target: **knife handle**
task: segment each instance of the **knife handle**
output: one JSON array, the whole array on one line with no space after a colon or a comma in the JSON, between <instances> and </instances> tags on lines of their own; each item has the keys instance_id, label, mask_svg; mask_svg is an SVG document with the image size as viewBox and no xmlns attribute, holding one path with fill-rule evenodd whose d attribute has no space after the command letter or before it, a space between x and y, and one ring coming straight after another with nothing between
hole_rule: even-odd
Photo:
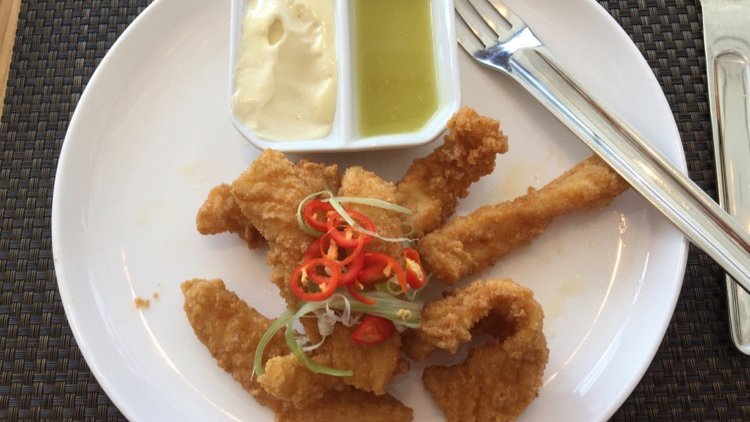
<instances>
[{"instance_id":1,"label":"knife handle","mask_svg":"<svg viewBox=\"0 0 750 422\"><path fill-rule=\"evenodd\" d=\"M709 82L712 86L714 94L711 102L714 131L714 141L720 204L746 228L750 227L750 109L749 105L750 99L750 68L747 57L734 51L726 51L714 57L711 66L713 71ZM738 287L736 283L731 277L727 277L728 306L730 313L730 330L736 347L745 354L750 354L750 295Z\"/></svg>"},{"instance_id":2,"label":"knife handle","mask_svg":"<svg viewBox=\"0 0 750 422\"><path fill-rule=\"evenodd\" d=\"M749 57L735 50L725 50L717 53L707 62L710 104L712 112L713 133L720 204L746 228L750 228L750 68ZM738 349L746 354L750 354L750 295L738 287L736 283L731 277L727 277L728 306L730 313L730 328L734 342Z\"/></svg>"},{"instance_id":3,"label":"knife handle","mask_svg":"<svg viewBox=\"0 0 750 422\"><path fill-rule=\"evenodd\" d=\"M747 28L750 24L750 0L701 0L702 7L708 89L720 205L738 220L745 229L750 229L750 32ZM726 278L731 335L738 350L750 356L750 294L739 288L731 277Z\"/></svg>"}]
</instances>

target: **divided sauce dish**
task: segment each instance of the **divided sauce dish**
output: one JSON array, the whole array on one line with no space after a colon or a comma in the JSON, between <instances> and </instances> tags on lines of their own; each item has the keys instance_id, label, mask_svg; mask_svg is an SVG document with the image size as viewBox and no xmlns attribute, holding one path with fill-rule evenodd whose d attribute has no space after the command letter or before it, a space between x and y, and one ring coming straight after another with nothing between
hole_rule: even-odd
<instances>
[{"instance_id":1,"label":"divided sauce dish","mask_svg":"<svg viewBox=\"0 0 750 422\"><path fill-rule=\"evenodd\" d=\"M442 134L448 120L459 107L459 73L452 2L437 0L425 0L428 38L434 75L418 73L419 67L409 65L394 70L404 73L414 70L408 77L417 82L434 81L434 98L424 120L411 127L373 129L365 127L363 103L367 106L366 97L362 95L373 73L362 66L372 62L383 49L368 52L370 62L363 60L364 54L358 54L358 48L378 45L379 39L371 40L357 24L370 16L361 14L366 8L358 9L361 0L232 0L230 41L229 104L231 120L236 129L251 143L261 149L270 148L286 152L333 152L398 148L423 145L432 141ZM300 47L306 40L292 38L308 28L289 23L289 16L279 12L280 8L294 6L295 18L308 4L332 6L332 29L323 23L325 31L333 31L334 64L331 68L334 83L324 86L307 87L307 91L319 94L327 89L329 97L302 98L301 107L292 96L286 99L302 118L325 111L329 100L334 103L330 113L328 127L320 127L320 118L310 126L301 125L293 137L277 136L276 129L293 131L295 122L286 124L282 115L278 120L248 121L248 115L243 103L242 92L262 93L251 100L254 116L263 115L257 108L266 106L277 113L287 109L277 98L268 99L276 93L263 93L263 89L274 88L276 73L280 66L291 63L292 72L299 72L306 81L319 81L324 78L316 76L315 72L325 72L325 68L314 62L321 57L313 55L309 65L299 57L297 64L288 51L306 51ZM237 73L248 60L241 55L248 50L248 45L261 45L262 53L271 55L269 61L261 54L251 58L268 80L265 87L256 85L265 82L258 72L245 75L245 80L252 80L251 90L244 86ZM252 27L256 40L249 42L243 38L243 24L250 12L262 18L254 21L258 27ZM400 79L405 93L415 84ZM278 54L272 48L281 48L286 41L286 53ZM387 47L395 42L400 47L400 39L392 36ZM420 94L404 95L405 99L422 98ZM392 114L398 119L399 105L395 105ZM381 105L388 102L388 97L377 99ZM324 22L326 16L309 15ZM413 37L405 37L405 46ZM279 75L289 81L289 74ZM380 10L388 10L378 2ZM281 63L284 57L292 62ZM381 74L380 70L376 69L375 77ZM279 30L278 20L283 28ZM408 20L401 19L403 25Z\"/></svg>"}]
</instances>

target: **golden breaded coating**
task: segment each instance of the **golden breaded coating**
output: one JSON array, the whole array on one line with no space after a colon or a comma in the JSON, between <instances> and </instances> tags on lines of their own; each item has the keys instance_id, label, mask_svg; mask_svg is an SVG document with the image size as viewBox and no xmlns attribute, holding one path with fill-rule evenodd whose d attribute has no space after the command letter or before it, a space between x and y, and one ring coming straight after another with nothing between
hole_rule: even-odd
<instances>
[{"instance_id":1,"label":"golden breaded coating","mask_svg":"<svg viewBox=\"0 0 750 422\"><path fill-rule=\"evenodd\" d=\"M385 388L402 364L400 358L400 335L395 333L384 343L373 346L364 346L351 342L352 329L337 324L333 333L319 350L319 354L327 355L333 367L340 369L351 369L355 375L342 379L346 383L364 391L370 391L380 395L385 394ZM372 172L364 170L360 167L350 167L345 172L341 181L340 196L373 198L393 203L396 201L396 188L392 183L385 181ZM359 204L345 205L369 217L376 227L379 235L391 238L402 237L402 228L399 214L385 209ZM386 242L376 238L367 246L371 250L387 254L403 264L403 248L401 242ZM314 343L318 339L310 338Z\"/></svg>"},{"instance_id":2,"label":"golden breaded coating","mask_svg":"<svg viewBox=\"0 0 750 422\"><path fill-rule=\"evenodd\" d=\"M352 377L334 377L310 372L292 355L281 356L270 359L264 369L265 373L258 379L263 389L275 397L291 403L296 407L301 407L321 397L330 389L341 389L345 383L363 391L373 392L378 395L383 395L388 384L393 377L408 370L408 363L399 357L400 337L393 334L386 342L379 345L360 345L352 342L350 337L353 329L338 325L322 346L312 353L312 359L321 364L335 368L354 371Z\"/></svg>"},{"instance_id":3,"label":"golden breaded coating","mask_svg":"<svg viewBox=\"0 0 750 422\"><path fill-rule=\"evenodd\" d=\"M297 303L297 298L291 293L288 283L288 278L301 260L305 251L314 239L299 229L296 217L296 211L300 202L310 194L327 189L337 189L339 184L338 169L336 165L327 166L320 164L303 161L293 165L281 152L266 149L239 178L232 183L232 194L244 215L269 243L268 263L272 266L272 281L279 287L281 295L290 306Z\"/></svg>"},{"instance_id":4,"label":"golden breaded coating","mask_svg":"<svg viewBox=\"0 0 750 422\"><path fill-rule=\"evenodd\" d=\"M375 346L364 346L353 343L350 338L352 329L339 325L320 348L315 351L313 358L335 368L353 370L353 376L340 378L342 382L379 395L385 394L385 388L397 371L403 369L403 363L400 359L400 336L395 334L385 343ZM381 179L374 174L358 167L348 168L342 179L339 194L343 196L375 198L391 202L395 202L395 186ZM280 397L295 387L288 381L295 380L302 368L288 360L276 360L261 382L272 395ZM397 214L383 209L361 205L351 205L352 208L368 216L374 223L382 236L401 237L401 224ZM304 250L299 251L299 257L292 262L288 248L278 247L274 237L268 237L271 248L268 261L274 266L272 274L273 280L283 280L283 288L287 288L288 276L298 264ZM268 205L261 206L257 203L252 207L270 209L262 217L274 232L287 232L283 236L291 238L299 233L295 215L285 216L276 211L277 202L261 198L257 200ZM304 378L310 394L318 397L329 388L335 387L336 383L315 374L306 373ZM400 244L375 240L370 244L373 250L378 249L393 256L401 256L402 250ZM308 319L303 320L307 337L314 343L320 340L315 324ZM260 172L251 168L243 185L251 185L249 179L258 177L258 173L262 173L265 180L268 172ZM307 402L303 396L297 396L289 400L298 406ZM259 224L259 230L266 236L267 231ZM294 200L297 205L306 195ZM294 230L287 230L292 221ZM272 164L280 165L275 157ZM261 196L247 194L246 198ZM288 173L290 165L283 165ZM253 188L258 188L257 183L252 183ZM310 240L303 243L308 246ZM297 237L298 242L304 241ZM272 166L266 165L264 169Z\"/></svg>"},{"instance_id":5,"label":"golden breaded coating","mask_svg":"<svg viewBox=\"0 0 750 422\"><path fill-rule=\"evenodd\" d=\"M265 241L261 235L255 228L247 217L244 216L231 193L231 187L226 184L221 184L211 189L208 196L199 210L196 219L197 230L202 234L207 235L217 234L227 232L238 234L247 243L251 250L260 247Z\"/></svg>"},{"instance_id":6,"label":"golden breaded coating","mask_svg":"<svg viewBox=\"0 0 750 422\"><path fill-rule=\"evenodd\" d=\"M382 179L374 173L356 166L347 168L342 178L339 195L346 197L357 197L377 199L393 203L397 202L395 185ZM370 206L357 204L343 204L348 208L354 209L370 218L377 229L379 235L389 238L399 238L403 235L400 215L392 211ZM403 253L401 242L386 242L376 238L367 246L370 250L386 254L400 261Z\"/></svg>"},{"instance_id":7,"label":"golden breaded coating","mask_svg":"<svg viewBox=\"0 0 750 422\"><path fill-rule=\"evenodd\" d=\"M410 357L416 360L423 360L431 350L438 348L443 349L456 354L459 346L472 340L472 332L480 324L485 323L480 327L489 334L498 337L505 337L511 333L515 333L507 341L526 343L532 340L525 337L541 335L543 315L540 305L534 300L532 291L509 280L492 280L488 281L476 281L464 288L451 291L444 298L428 303L422 311L422 324L420 328L412 330L404 351Z\"/></svg>"},{"instance_id":8,"label":"golden breaded coating","mask_svg":"<svg viewBox=\"0 0 750 422\"><path fill-rule=\"evenodd\" d=\"M341 389L345 388L341 378L312 372L303 366L293 354L272 357L265 363L264 374L258 377L259 384L267 393L280 400L288 403L295 407L304 407L320 399L330 390L336 388ZM325 357L315 356L311 358L321 364L329 366L330 362Z\"/></svg>"},{"instance_id":9,"label":"golden breaded coating","mask_svg":"<svg viewBox=\"0 0 750 422\"><path fill-rule=\"evenodd\" d=\"M312 359L321 364L338 369L353 371L352 377L335 377L310 372L292 355L282 356L271 358L264 368L264 373L258 380L262 388L275 397L296 407L302 407L320 398L330 389L343 389L346 383L362 391L372 392L379 396L385 394L386 387L394 376L408 371L408 363L400 358L400 336L394 334L384 343L377 345L359 345L351 341L351 332L355 329L337 325L323 345L312 353Z\"/></svg>"},{"instance_id":10,"label":"golden breaded coating","mask_svg":"<svg viewBox=\"0 0 750 422\"><path fill-rule=\"evenodd\" d=\"M411 410L390 396L376 396L370 393L354 391L334 378L313 373L295 363L297 359L289 354L282 333L275 335L267 346L264 355L265 375L253 379L253 359L259 339L273 321L264 317L226 288L221 280L208 280L194 279L184 282L181 287L185 298L184 308L189 321L196 335L206 346L221 368L229 373L262 404L277 412L277 421L313 421L324 420L337 421L344 417L365 421L374 420L384 420L383 415L393 414L394 420L404 421L411 420ZM369 373L373 373L374 363L367 361L367 355L354 356L351 361L338 357L342 361L353 364L353 359L364 359L357 363ZM324 390L317 400L304 400L299 395ZM318 382L328 383L321 389L312 385ZM291 378L273 380L274 374ZM279 398L265 391L269 386ZM314 357L318 362L326 364L325 358ZM282 397L285 391L295 397ZM334 346L333 350L342 350L340 346ZM379 419L369 419L379 415Z\"/></svg>"},{"instance_id":11,"label":"golden breaded coating","mask_svg":"<svg viewBox=\"0 0 750 422\"><path fill-rule=\"evenodd\" d=\"M554 218L564 214L608 205L616 197L628 189L628 184L597 156L591 156L539 190L531 190L525 195L508 202L482 207L466 216L457 218L420 240L417 246L426 269L445 282L451 284L463 277L483 270L512 250L526 245L543 233Z\"/></svg>"},{"instance_id":12,"label":"golden breaded coating","mask_svg":"<svg viewBox=\"0 0 750 422\"><path fill-rule=\"evenodd\" d=\"M425 369L422 377L425 387L437 405L443 412L448 422L510 421L518 417L537 396L542 384L542 377L547 359L547 350L540 341L538 345L529 344L523 351L509 350L505 343L497 341L472 349L464 363L449 367L432 366Z\"/></svg>"},{"instance_id":13,"label":"golden breaded coating","mask_svg":"<svg viewBox=\"0 0 750 422\"><path fill-rule=\"evenodd\" d=\"M229 373L262 404L277 410L283 407L283 403L266 393L253 378L253 358L260 338L273 321L263 316L226 288L221 280L211 280L193 279L182 283L181 287L185 298L184 308L190 324L199 340L206 346L221 368ZM280 355L289 353L282 334L277 334L269 343L264 354L264 360Z\"/></svg>"},{"instance_id":14,"label":"golden breaded coating","mask_svg":"<svg viewBox=\"0 0 750 422\"><path fill-rule=\"evenodd\" d=\"M426 368L423 374L424 385L436 403L443 411L448 421L506 421L516 418L537 395L542 385L542 377L549 355L543 330L543 313L540 305L534 300L532 291L509 280L477 281L465 288L455 290L446 298L431 303L423 310L423 325L418 333L421 341L425 344L455 352L459 346L472 338L472 329L496 337L492 342L472 349L464 362L450 367L433 366Z\"/></svg>"},{"instance_id":15,"label":"golden breaded coating","mask_svg":"<svg viewBox=\"0 0 750 422\"><path fill-rule=\"evenodd\" d=\"M304 408L288 408L277 413L276 422L381 422L385 421L392 422L408 422L413 420L413 411L390 395L376 396L350 388L344 391L331 390L321 399Z\"/></svg>"},{"instance_id":16,"label":"golden breaded coating","mask_svg":"<svg viewBox=\"0 0 750 422\"><path fill-rule=\"evenodd\" d=\"M376 345L362 345L352 342L351 334L355 328L350 328L339 324L319 349L317 349L315 355L327 361L331 367L339 369L353 371L353 376L341 378L343 382L363 391L373 392L378 395L384 394L387 386L393 377L403 369L403 362L400 358L401 339L399 334L395 332L383 343Z\"/></svg>"},{"instance_id":17,"label":"golden breaded coating","mask_svg":"<svg viewBox=\"0 0 750 422\"><path fill-rule=\"evenodd\" d=\"M507 137L500 130L498 121L480 115L471 108L465 107L457 112L448 123L448 133L444 139L444 144L425 157L414 161L397 186L398 200L400 204L413 210L415 214L413 218L414 236L418 238L436 229L455 211L458 199L467 196L470 185L494 170L496 155L508 151Z\"/></svg>"}]
</instances>

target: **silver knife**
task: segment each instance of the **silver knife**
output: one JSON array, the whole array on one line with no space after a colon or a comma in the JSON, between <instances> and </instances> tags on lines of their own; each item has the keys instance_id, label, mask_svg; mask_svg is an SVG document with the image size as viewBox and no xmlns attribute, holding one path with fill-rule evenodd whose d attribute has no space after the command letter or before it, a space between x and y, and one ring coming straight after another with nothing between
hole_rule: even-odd
<instances>
[{"instance_id":1,"label":"silver knife","mask_svg":"<svg viewBox=\"0 0 750 422\"><path fill-rule=\"evenodd\" d=\"M709 97L717 171L719 200L721 206L738 220L740 224L750 230L750 0L701 0L704 26L704 35ZM738 286L736 282L727 275L728 302L731 334L736 346L741 352L750 355L750 295Z\"/></svg>"}]
</instances>

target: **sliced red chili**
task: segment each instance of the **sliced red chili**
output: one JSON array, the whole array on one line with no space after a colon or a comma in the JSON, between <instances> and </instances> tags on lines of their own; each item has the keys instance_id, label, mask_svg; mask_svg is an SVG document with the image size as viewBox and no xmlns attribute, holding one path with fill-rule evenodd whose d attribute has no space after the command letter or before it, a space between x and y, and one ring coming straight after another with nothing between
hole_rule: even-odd
<instances>
[{"instance_id":1,"label":"sliced red chili","mask_svg":"<svg viewBox=\"0 0 750 422\"><path fill-rule=\"evenodd\" d=\"M290 287L293 293L302 300L309 301L321 301L330 297L337 288L341 277L341 267L335 262L326 258L316 258L304 262L294 270L290 278ZM320 282L311 276L314 272L321 270L316 273L320 278L316 277Z\"/></svg>"},{"instance_id":2,"label":"sliced red chili","mask_svg":"<svg viewBox=\"0 0 750 422\"><path fill-rule=\"evenodd\" d=\"M414 249L410 248L404 248L406 277L408 284L414 289L421 289L427 282L426 274L421 263L421 259L418 252Z\"/></svg>"},{"instance_id":3,"label":"sliced red chili","mask_svg":"<svg viewBox=\"0 0 750 422\"><path fill-rule=\"evenodd\" d=\"M402 289L402 292L406 292L407 286L406 274L401 266L396 260L389 256L381 253L373 252L365 252L364 255L365 269L359 273L364 279L368 279L368 283L393 276L395 276ZM368 270L375 266L383 268L380 271L380 278L375 278L376 274L370 272L375 270Z\"/></svg>"},{"instance_id":4,"label":"sliced red chili","mask_svg":"<svg viewBox=\"0 0 750 422\"><path fill-rule=\"evenodd\" d=\"M303 256L303 262L316 258L319 258L323 256L321 252L321 242L322 236L313 241L310 245L306 251Z\"/></svg>"},{"instance_id":5,"label":"sliced red chili","mask_svg":"<svg viewBox=\"0 0 750 422\"><path fill-rule=\"evenodd\" d=\"M306 203L303 209L303 216L308 225L317 230L325 232L327 229L327 213L334 210L331 204L315 199ZM319 219L320 215L324 218Z\"/></svg>"},{"instance_id":6,"label":"sliced red chili","mask_svg":"<svg viewBox=\"0 0 750 422\"><path fill-rule=\"evenodd\" d=\"M395 328L392 322L387 319L370 315L365 315L362 321L352 333L351 338L353 342L366 345L374 345L382 343L388 339L393 333Z\"/></svg>"},{"instance_id":7,"label":"sliced red chili","mask_svg":"<svg viewBox=\"0 0 750 422\"><path fill-rule=\"evenodd\" d=\"M347 285L348 292L356 299L363 303L369 305L373 305L377 302L372 298L365 295L360 292L362 285L356 282Z\"/></svg>"},{"instance_id":8,"label":"sliced red chili","mask_svg":"<svg viewBox=\"0 0 750 422\"><path fill-rule=\"evenodd\" d=\"M421 265L421 258L417 250L412 248L404 248L403 252L406 257L417 262Z\"/></svg>"},{"instance_id":9,"label":"sliced red chili","mask_svg":"<svg viewBox=\"0 0 750 422\"><path fill-rule=\"evenodd\" d=\"M385 279L387 275L384 273L387 263L371 255L365 254L363 267L358 276L358 281L365 285L374 284Z\"/></svg>"},{"instance_id":10,"label":"sliced red chili","mask_svg":"<svg viewBox=\"0 0 750 422\"><path fill-rule=\"evenodd\" d=\"M335 261L342 266L347 265L359 256L360 256L364 246L364 238L358 238L358 242L354 248L341 248L336 242L331 240L330 232L322 236L319 240L318 247L320 255ZM344 254L342 258L342 253Z\"/></svg>"},{"instance_id":11,"label":"sliced red chili","mask_svg":"<svg viewBox=\"0 0 750 422\"><path fill-rule=\"evenodd\" d=\"M336 213L329 213L327 219L326 226L331 237L338 245L349 248L353 248L357 246L360 237L364 239L364 245L368 244L372 239L372 236L366 234L358 231L348 224L340 214ZM350 217L366 230L371 232L375 232L375 226L369 218L359 212L352 210L346 210Z\"/></svg>"},{"instance_id":12,"label":"sliced red chili","mask_svg":"<svg viewBox=\"0 0 750 422\"><path fill-rule=\"evenodd\" d=\"M358 275L362 269L364 262L364 257L360 252L355 258L344 267L342 269L342 275L338 285L349 285L356 281Z\"/></svg>"},{"instance_id":13,"label":"sliced red chili","mask_svg":"<svg viewBox=\"0 0 750 422\"><path fill-rule=\"evenodd\" d=\"M364 263L364 257L359 253L353 260L345 265L340 265L341 271L341 277L338 283L339 286L348 285L355 281ZM309 274L312 279L317 283L319 283L326 278L325 277L315 272Z\"/></svg>"}]
</instances>

